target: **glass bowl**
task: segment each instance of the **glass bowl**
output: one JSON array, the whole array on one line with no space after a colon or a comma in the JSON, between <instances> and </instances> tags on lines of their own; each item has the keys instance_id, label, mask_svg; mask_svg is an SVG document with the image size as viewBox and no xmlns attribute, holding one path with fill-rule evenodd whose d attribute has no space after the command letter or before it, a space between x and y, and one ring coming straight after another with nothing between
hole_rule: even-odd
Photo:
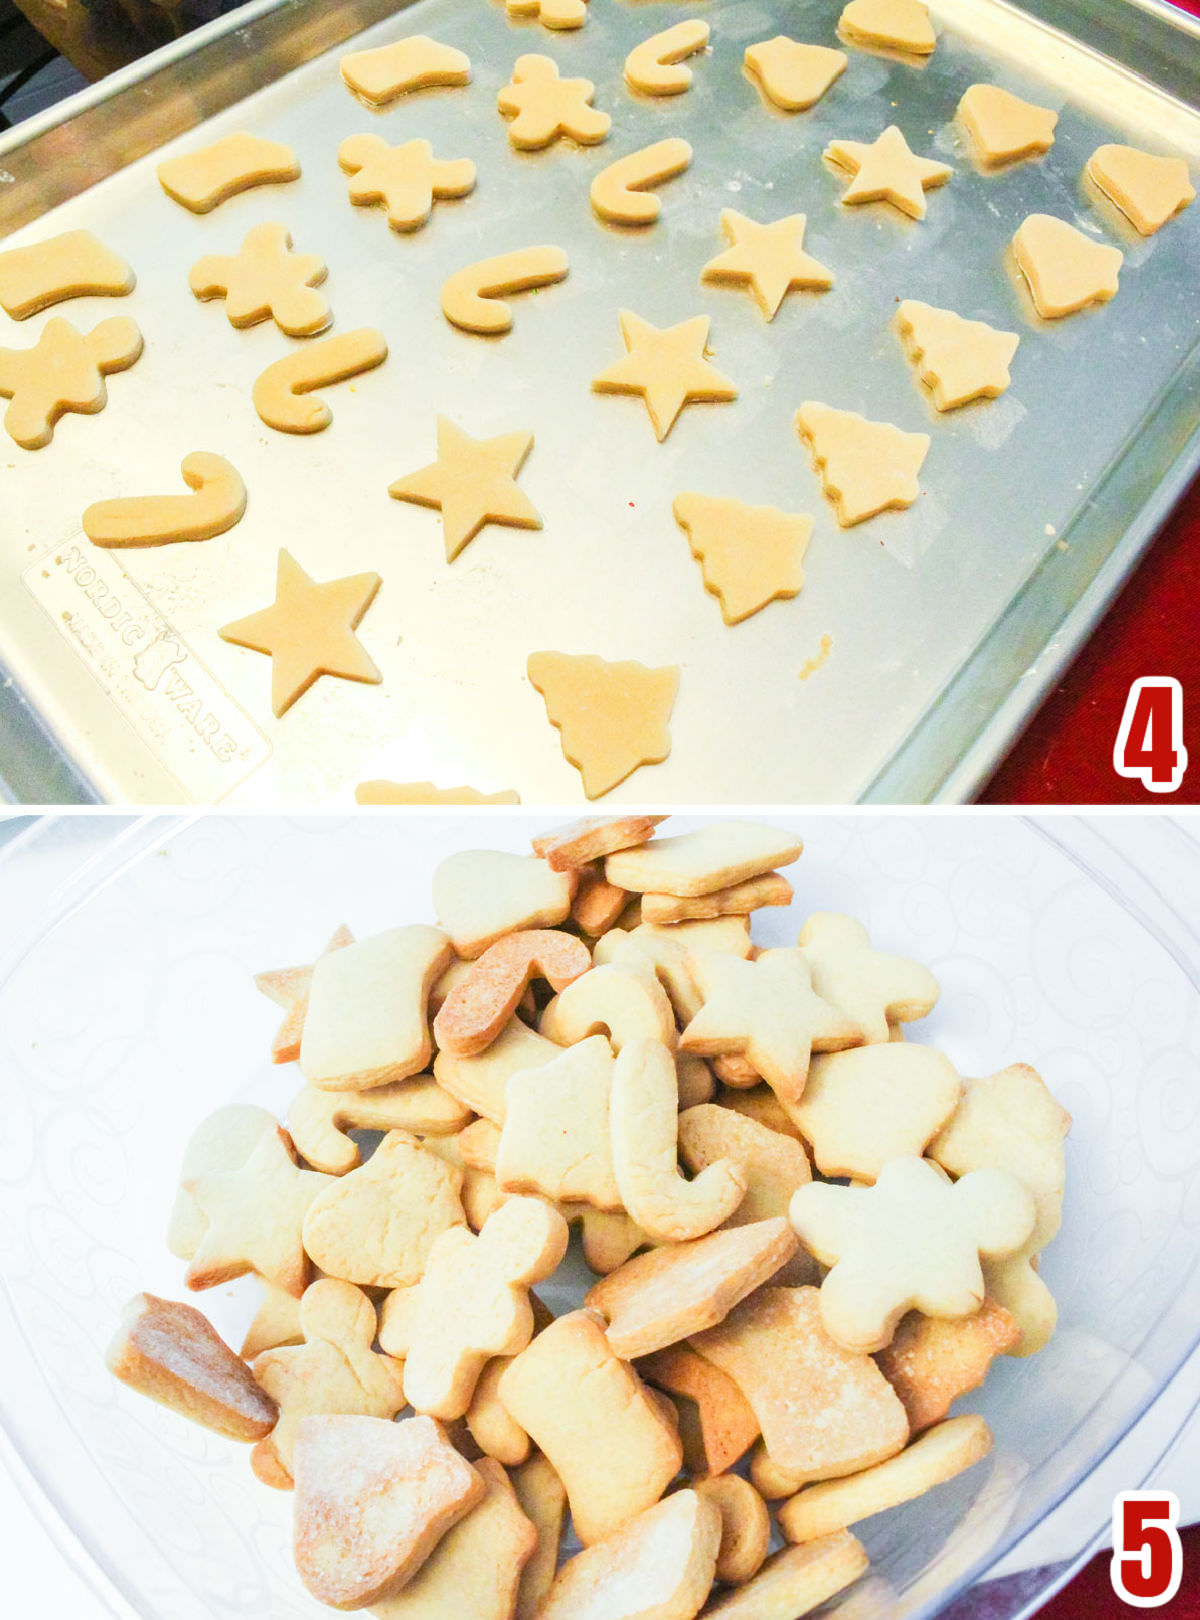
<instances>
[{"instance_id":1,"label":"glass bowl","mask_svg":"<svg viewBox=\"0 0 1200 1620\"><path fill-rule=\"evenodd\" d=\"M223 1103L254 1100L284 1116L298 1075L267 1060L278 1010L254 991L252 971L312 959L343 920L360 936L408 920L431 920L430 877L443 855L472 845L523 851L546 817L485 812L355 814L352 818L45 818L0 846L0 1429L4 1451L45 1497L60 1546L83 1565L114 1612L157 1620L310 1616L323 1612L301 1589L290 1558L290 1498L258 1485L243 1450L131 1393L108 1376L102 1355L124 1301L140 1289L183 1298L182 1269L164 1245L184 1141L199 1119ZM940 1045L967 1075L1030 1061L1073 1115L1063 1231L1043 1257L1042 1273L1059 1300L1060 1331L1040 1357L997 1360L985 1388L959 1404L985 1414L997 1437L992 1457L947 1486L861 1526L872 1573L833 1605L845 1616L923 1617L960 1598L1093 1472L1168 1383L1200 1339L1195 1303L1200 1270L1200 944L1186 918L1200 915L1200 849L1183 824L1152 818L1080 820L971 814L769 816L805 836L793 907L758 914L756 939L790 944L808 911L835 908L861 916L879 944L926 960L942 980L942 1003L911 1037ZM254 1309L257 1286L249 1278L197 1300L235 1344Z\"/></svg>"}]
</instances>

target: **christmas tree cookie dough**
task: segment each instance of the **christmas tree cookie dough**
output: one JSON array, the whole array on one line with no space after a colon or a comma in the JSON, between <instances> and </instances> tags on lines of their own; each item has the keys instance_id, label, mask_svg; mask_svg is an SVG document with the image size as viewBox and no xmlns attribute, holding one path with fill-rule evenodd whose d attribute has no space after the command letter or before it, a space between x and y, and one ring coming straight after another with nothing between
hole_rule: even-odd
<instances>
[{"instance_id":1,"label":"christmas tree cookie dough","mask_svg":"<svg viewBox=\"0 0 1200 1620\"><path fill-rule=\"evenodd\" d=\"M650 668L636 661L609 662L595 656L542 651L531 654L527 661L527 679L544 698L548 720L560 731L563 754L580 771L586 796L593 800L610 791L641 765L663 762L671 751L668 724L678 688L679 670L673 666Z\"/></svg>"},{"instance_id":2,"label":"christmas tree cookie dough","mask_svg":"<svg viewBox=\"0 0 1200 1620\"><path fill-rule=\"evenodd\" d=\"M619 314L621 333L627 352L624 358L594 379L592 386L596 392L633 393L642 395L658 441L664 441L684 406L694 401L723 402L737 398L737 387L705 359L710 318L697 316L667 328L658 328L624 309Z\"/></svg>"},{"instance_id":3,"label":"christmas tree cookie dough","mask_svg":"<svg viewBox=\"0 0 1200 1620\"><path fill-rule=\"evenodd\" d=\"M357 784L355 791L356 802L362 805L461 805L520 804L519 794L512 790L505 790L492 794L485 794L467 785L442 789L430 781L397 783L383 779L375 779Z\"/></svg>"},{"instance_id":4,"label":"christmas tree cookie dough","mask_svg":"<svg viewBox=\"0 0 1200 1620\"><path fill-rule=\"evenodd\" d=\"M850 527L890 508L906 508L914 503L920 492L918 476L931 442L928 435L905 432L890 424L871 421L854 412L839 410L817 402L806 402L796 414L795 425L802 440L809 446L821 477L824 492L833 504L840 526Z\"/></svg>"},{"instance_id":5,"label":"christmas tree cookie dough","mask_svg":"<svg viewBox=\"0 0 1200 1620\"><path fill-rule=\"evenodd\" d=\"M393 148L374 134L358 134L343 140L338 149L338 164L350 178L349 200L358 207L383 203L390 228L397 231L412 231L427 223L435 201L466 196L475 188L476 166L470 159L439 160L434 157L430 142L416 138Z\"/></svg>"},{"instance_id":6,"label":"christmas tree cookie dough","mask_svg":"<svg viewBox=\"0 0 1200 1620\"><path fill-rule=\"evenodd\" d=\"M283 143L242 132L224 137L198 150L164 161L155 172L165 192L183 206L198 214L207 213L236 193L263 185L284 183L300 178L301 168L293 150Z\"/></svg>"},{"instance_id":7,"label":"christmas tree cookie dough","mask_svg":"<svg viewBox=\"0 0 1200 1620\"><path fill-rule=\"evenodd\" d=\"M693 76L691 68L685 65L685 58L705 50L708 44L710 32L708 23L702 19L688 18L644 41L630 52L625 61L624 76L630 87L647 95L657 96L682 94L690 88Z\"/></svg>"},{"instance_id":8,"label":"christmas tree cookie dough","mask_svg":"<svg viewBox=\"0 0 1200 1620\"><path fill-rule=\"evenodd\" d=\"M961 99L957 111L958 119L967 131L980 162L987 167L997 167L1044 154L1054 143L1058 113L1024 100L999 87L983 83L970 86Z\"/></svg>"},{"instance_id":9,"label":"christmas tree cookie dough","mask_svg":"<svg viewBox=\"0 0 1200 1620\"><path fill-rule=\"evenodd\" d=\"M458 87L468 84L471 78L470 61L464 52L423 35L415 35L376 49L352 53L342 58L340 64L341 76L350 90L372 107L381 107L414 90L438 86Z\"/></svg>"},{"instance_id":10,"label":"christmas tree cookie dough","mask_svg":"<svg viewBox=\"0 0 1200 1620\"><path fill-rule=\"evenodd\" d=\"M982 322L969 320L951 311L937 308L916 300L904 300L896 311L896 327L909 358L918 369L920 379L931 391L936 408L944 413L979 398L997 398L1009 385L1011 379L1008 367L1020 342L1017 334L999 331Z\"/></svg>"},{"instance_id":11,"label":"christmas tree cookie dough","mask_svg":"<svg viewBox=\"0 0 1200 1620\"><path fill-rule=\"evenodd\" d=\"M393 498L439 509L442 513L446 558L450 563L486 524L494 523L524 529L541 529L542 518L514 481L533 445L533 434L519 431L481 440L473 439L445 417L437 418L437 459L432 463L391 483L389 493Z\"/></svg>"},{"instance_id":12,"label":"christmas tree cookie dough","mask_svg":"<svg viewBox=\"0 0 1200 1620\"><path fill-rule=\"evenodd\" d=\"M93 503L83 514L82 527L92 543L107 547L149 546L179 541L206 540L227 531L239 522L245 510L247 497L245 485L235 468L225 459L209 452L195 452L185 457L181 467L183 481L193 493L183 496L156 496L124 497Z\"/></svg>"},{"instance_id":13,"label":"christmas tree cookie dough","mask_svg":"<svg viewBox=\"0 0 1200 1620\"><path fill-rule=\"evenodd\" d=\"M278 556L276 596L272 605L219 629L222 640L268 655L272 660L272 710L278 718L320 677L328 675L377 685L383 678L354 632L382 583L378 574L366 573L326 582L315 582L285 549Z\"/></svg>"},{"instance_id":14,"label":"christmas tree cookie dough","mask_svg":"<svg viewBox=\"0 0 1200 1620\"><path fill-rule=\"evenodd\" d=\"M591 184L590 201L597 216L610 223L629 225L646 225L656 221L661 211L661 200L653 189L684 172L692 161L692 148L687 141L677 137L670 137L620 158L598 173Z\"/></svg>"},{"instance_id":15,"label":"christmas tree cookie dough","mask_svg":"<svg viewBox=\"0 0 1200 1620\"><path fill-rule=\"evenodd\" d=\"M519 150L538 150L565 136L585 145L597 144L607 139L611 126L611 118L591 105L595 86L587 79L561 79L556 63L550 58L535 54L520 56L513 68L512 82L500 90L496 104L502 115L510 120L509 137L511 144Z\"/></svg>"},{"instance_id":16,"label":"christmas tree cookie dough","mask_svg":"<svg viewBox=\"0 0 1200 1620\"><path fill-rule=\"evenodd\" d=\"M836 140L829 144L823 155L829 162L852 175L851 183L842 196L842 205L852 205L884 200L909 217L919 220L926 216L925 191L943 185L954 171L947 165L918 157L912 152L900 130L894 124L872 143Z\"/></svg>"},{"instance_id":17,"label":"christmas tree cookie dough","mask_svg":"<svg viewBox=\"0 0 1200 1620\"><path fill-rule=\"evenodd\" d=\"M56 421L66 412L96 414L107 404L106 375L132 367L142 353L143 341L136 323L125 317L114 317L101 322L86 335L60 316L49 320L31 349L0 348L0 396L11 400L4 417L4 427L19 446L32 451L51 442Z\"/></svg>"},{"instance_id":18,"label":"christmas tree cookie dough","mask_svg":"<svg viewBox=\"0 0 1200 1620\"><path fill-rule=\"evenodd\" d=\"M700 564L706 588L719 599L724 623L733 625L752 615L775 599L797 596L804 582L802 565L814 522L808 515L787 513L773 507L755 507L736 500L686 492L676 497L672 508L677 522L686 532L693 555Z\"/></svg>"},{"instance_id":19,"label":"christmas tree cookie dough","mask_svg":"<svg viewBox=\"0 0 1200 1620\"><path fill-rule=\"evenodd\" d=\"M1144 237L1152 235L1195 199L1196 191L1191 182L1187 165L1184 159L1156 156L1125 145L1109 144L1097 148L1086 164L1086 175L1116 206Z\"/></svg>"},{"instance_id":20,"label":"christmas tree cookie dough","mask_svg":"<svg viewBox=\"0 0 1200 1620\"><path fill-rule=\"evenodd\" d=\"M512 328L512 310L500 295L517 293L552 284L565 278L569 268L566 253L554 246L536 246L517 250L469 265L449 277L442 287L441 304L446 319L463 330L488 335L498 335Z\"/></svg>"},{"instance_id":21,"label":"christmas tree cookie dough","mask_svg":"<svg viewBox=\"0 0 1200 1620\"><path fill-rule=\"evenodd\" d=\"M0 306L13 320L22 320L61 301L83 296L125 296L133 290L136 278L130 266L86 229L64 233L35 244L0 252Z\"/></svg>"},{"instance_id":22,"label":"christmas tree cookie dough","mask_svg":"<svg viewBox=\"0 0 1200 1620\"><path fill-rule=\"evenodd\" d=\"M783 110L791 112L806 110L816 104L845 70L848 60L844 52L818 45L800 42L780 34L772 39L747 46L744 57L745 67L757 80L768 99Z\"/></svg>"},{"instance_id":23,"label":"christmas tree cookie dough","mask_svg":"<svg viewBox=\"0 0 1200 1620\"><path fill-rule=\"evenodd\" d=\"M1108 302L1117 294L1123 255L1118 249L1096 241L1059 218L1043 214L1032 214L1025 219L1011 240L1015 260L1027 284L1038 314L1049 320L1077 312L1091 304Z\"/></svg>"},{"instance_id":24,"label":"christmas tree cookie dough","mask_svg":"<svg viewBox=\"0 0 1200 1620\"><path fill-rule=\"evenodd\" d=\"M930 21L928 7L919 0L850 0L839 19L839 30L846 39L853 43L924 56L931 54L936 47L937 37Z\"/></svg>"},{"instance_id":25,"label":"christmas tree cookie dough","mask_svg":"<svg viewBox=\"0 0 1200 1620\"><path fill-rule=\"evenodd\" d=\"M292 253L292 238L283 224L267 223L251 228L236 255L208 255L197 261L189 274L189 288L200 301L224 298L227 318L232 326L243 329L271 318L289 337L313 336L331 324L332 314L325 297L314 289L327 278L327 267L319 255Z\"/></svg>"},{"instance_id":26,"label":"christmas tree cookie dough","mask_svg":"<svg viewBox=\"0 0 1200 1620\"><path fill-rule=\"evenodd\" d=\"M732 209L722 210L720 226L730 246L703 266L701 280L745 286L768 321L773 319L788 292L794 289L825 290L833 285L833 274L817 260L801 250L807 221L804 214L790 215L773 222L757 222Z\"/></svg>"}]
</instances>

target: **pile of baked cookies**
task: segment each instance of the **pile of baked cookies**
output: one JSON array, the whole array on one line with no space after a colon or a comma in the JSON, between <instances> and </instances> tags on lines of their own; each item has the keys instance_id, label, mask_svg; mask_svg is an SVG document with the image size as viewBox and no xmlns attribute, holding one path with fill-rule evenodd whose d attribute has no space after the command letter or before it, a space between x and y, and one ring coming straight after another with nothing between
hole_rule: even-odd
<instances>
[{"instance_id":1,"label":"pile of baked cookies","mask_svg":"<svg viewBox=\"0 0 1200 1620\"><path fill-rule=\"evenodd\" d=\"M1060 1224L1068 1116L1029 1066L965 1080L936 1048L905 1039L903 1027L933 1010L940 987L924 965L874 948L862 924L834 912L810 915L794 948L755 948L751 913L790 902L798 839L758 823L728 820L676 836L655 836L659 816L585 820L535 839L531 856L472 849L444 859L432 881L437 927L413 922L357 942L342 928L315 964L260 974L258 987L286 1009L272 1057L300 1065L304 1082L284 1126L257 1106L224 1107L201 1125L188 1146L168 1239L196 1290L255 1272L264 1296L238 1355L194 1307L141 1294L129 1306L108 1358L121 1380L226 1436L253 1442L252 1465L265 1484L295 1491L295 1562L304 1585L322 1603L400 1620L690 1620L697 1615L794 1620L861 1576L868 1558L849 1526L947 1481L988 1454L992 1435L980 1416L946 1416L956 1397L981 1384L996 1354L1029 1356L1054 1332L1055 1307L1036 1260ZM572 1226L595 1281L578 1307L555 1316L535 1293L564 1263ZM560 1562L567 1511L580 1551ZM774 1521L786 1545L770 1555Z\"/></svg>"}]
</instances>

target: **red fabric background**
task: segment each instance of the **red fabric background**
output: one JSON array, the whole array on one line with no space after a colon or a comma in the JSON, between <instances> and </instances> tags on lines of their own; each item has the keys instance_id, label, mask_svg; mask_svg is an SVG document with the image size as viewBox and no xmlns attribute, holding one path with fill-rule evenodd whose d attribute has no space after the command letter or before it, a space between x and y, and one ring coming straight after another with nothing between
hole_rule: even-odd
<instances>
[{"instance_id":1,"label":"red fabric background","mask_svg":"<svg viewBox=\"0 0 1200 1620\"><path fill-rule=\"evenodd\" d=\"M1200 482L1195 482L1096 632L981 793L982 803L1123 803L1169 805L1200 801ZM1112 752L1129 688L1135 677L1167 674L1180 680L1184 695L1184 739L1191 762L1178 790L1172 794L1152 794L1138 781L1118 776L1112 768ZM1174 0L1180 8L1200 17L1200 0Z\"/></svg>"},{"instance_id":2,"label":"red fabric background","mask_svg":"<svg viewBox=\"0 0 1200 1620\"><path fill-rule=\"evenodd\" d=\"M1164 1620L1200 1620L1200 1525L1180 1533L1184 1548L1184 1568L1181 1586L1174 1599L1157 1609L1139 1609L1124 1605L1113 1592L1109 1577L1109 1554L1098 1555L1069 1585L1040 1612L1039 1620L1135 1620L1135 1616L1160 1617Z\"/></svg>"}]
</instances>

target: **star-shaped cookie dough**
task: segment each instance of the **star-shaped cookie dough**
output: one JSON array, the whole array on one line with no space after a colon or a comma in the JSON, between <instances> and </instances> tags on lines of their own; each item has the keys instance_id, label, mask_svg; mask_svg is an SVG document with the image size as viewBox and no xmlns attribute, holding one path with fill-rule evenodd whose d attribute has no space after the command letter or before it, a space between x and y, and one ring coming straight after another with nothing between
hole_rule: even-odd
<instances>
[{"instance_id":1,"label":"star-shaped cookie dough","mask_svg":"<svg viewBox=\"0 0 1200 1620\"><path fill-rule=\"evenodd\" d=\"M824 493L833 503L840 526L850 527L885 510L911 506L920 494L918 476L930 446L929 435L908 433L891 424L871 421L854 412L842 411L817 402L807 402L796 412L795 425L802 440L809 445L821 476Z\"/></svg>"},{"instance_id":2,"label":"star-shaped cookie dough","mask_svg":"<svg viewBox=\"0 0 1200 1620\"><path fill-rule=\"evenodd\" d=\"M1009 367L1019 343L1019 335L1002 331L916 300L904 300L896 311L896 326L909 358L918 369L921 382L931 389L936 409L947 412L978 398L997 398L1011 383Z\"/></svg>"},{"instance_id":3,"label":"star-shaped cookie dough","mask_svg":"<svg viewBox=\"0 0 1200 1620\"><path fill-rule=\"evenodd\" d=\"M720 226L730 246L703 266L701 280L712 282L728 282L747 286L768 321L773 319L787 293L794 288L824 290L833 285L833 274L817 260L801 250L807 217L798 213L769 223L757 222L730 208L721 212Z\"/></svg>"},{"instance_id":4,"label":"star-shaped cookie dough","mask_svg":"<svg viewBox=\"0 0 1200 1620\"><path fill-rule=\"evenodd\" d=\"M751 962L726 953L699 949L691 954L692 970L705 1002L680 1035L680 1049L712 1057L726 1052L744 1055L782 1100L797 1101L803 1093L812 1051L835 1051L861 1043L860 1026L814 992L807 959L798 948L766 950Z\"/></svg>"},{"instance_id":5,"label":"star-shaped cookie dough","mask_svg":"<svg viewBox=\"0 0 1200 1620\"><path fill-rule=\"evenodd\" d=\"M512 81L498 92L497 105L502 115L510 119L509 138L512 145L520 150L536 150L547 146L565 135L582 144L597 144L607 139L611 126L611 117L590 105L595 85L584 78L561 79L557 65L551 58L536 54L526 54L519 58L513 68Z\"/></svg>"},{"instance_id":6,"label":"star-shaped cookie dough","mask_svg":"<svg viewBox=\"0 0 1200 1620\"><path fill-rule=\"evenodd\" d=\"M595 656L542 651L531 654L527 661L528 680L544 698L548 720L560 731L563 755L580 770L586 795L592 800L610 791L641 765L665 761L670 751L669 721L678 688L679 670L673 666L650 668L635 661L609 662Z\"/></svg>"},{"instance_id":7,"label":"star-shaped cookie dough","mask_svg":"<svg viewBox=\"0 0 1200 1620\"><path fill-rule=\"evenodd\" d=\"M954 173L949 165L918 157L912 152L898 126L889 126L873 143L835 140L825 150L825 158L854 177L841 200L844 206L884 200L913 219L923 219L926 213L925 190L942 186Z\"/></svg>"},{"instance_id":8,"label":"star-shaped cookie dough","mask_svg":"<svg viewBox=\"0 0 1200 1620\"><path fill-rule=\"evenodd\" d=\"M300 1045L315 963L276 970L266 970L255 975L255 987L286 1012L272 1043L271 1052L273 1062L279 1064L296 1061L299 1056ZM341 925L330 939L322 955L354 943L353 936L345 925Z\"/></svg>"},{"instance_id":9,"label":"star-shaped cookie dough","mask_svg":"<svg viewBox=\"0 0 1200 1620\"><path fill-rule=\"evenodd\" d=\"M244 1165L236 1171L197 1178L183 1184L210 1223L185 1275L188 1286L196 1290L215 1286L253 1271L298 1298L307 1284L310 1268L301 1237L303 1222L312 1200L335 1178L296 1166L287 1135L279 1128L266 1132Z\"/></svg>"},{"instance_id":10,"label":"star-shaped cookie dough","mask_svg":"<svg viewBox=\"0 0 1200 1620\"><path fill-rule=\"evenodd\" d=\"M533 434L517 431L477 441L443 416L437 420L437 461L394 481L388 489L394 499L436 508L442 511L446 559L450 563L486 524L493 523L524 529L541 529L542 518L514 481L533 444Z\"/></svg>"},{"instance_id":11,"label":"star-shaped cookie dough","mask_svg":"<svg viewBox=\"0 0 1200 1620\"><path fill-rule=\"evenodd\" d=\"M221 628L218 633L224 640L266 654L272 658L272 709L278 718L323 674L375 684L383 678L354 632L380 586L380 575L367 573L325 582L314 582L285 549L278 556L276 598L270 606Z\"/></svg>"},{"instance_id":12,"label":"star-shaped cookie dough","mask_svg":"<svg viewBox=\"0 0 1200 1620\"><path fill-rule=\"evenodd\" d=\"M704 358L710 325L708 316L697 316L667 328L657 328L628 310L619 312L620 329L627 352L624 358L594 379L592 387L598 392L642 394L658 440L663 442L684 406L693 401L729 401L737 398L738 388Z\"/></svg>"}]
</instances>

